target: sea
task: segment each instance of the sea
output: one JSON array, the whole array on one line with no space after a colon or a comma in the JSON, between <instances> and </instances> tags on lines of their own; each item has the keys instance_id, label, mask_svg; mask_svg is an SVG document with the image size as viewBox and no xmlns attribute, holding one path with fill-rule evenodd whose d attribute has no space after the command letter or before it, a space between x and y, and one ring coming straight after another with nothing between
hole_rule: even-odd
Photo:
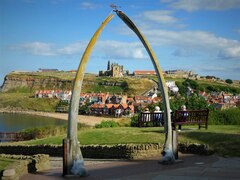
<instances>
[{"instance_id":1,"label":"sea","mask_svg":"<svg viewBox=\"0 0 240 180\"><path fill-rule=\"evenodd\" d=\"M68 122L60 119L59 119L48 117L25 114L9 113L0 113L0 132L16 132L31 128L49 126L53 126L66 125L67 123Z\"/></svg>"}]
</instances>

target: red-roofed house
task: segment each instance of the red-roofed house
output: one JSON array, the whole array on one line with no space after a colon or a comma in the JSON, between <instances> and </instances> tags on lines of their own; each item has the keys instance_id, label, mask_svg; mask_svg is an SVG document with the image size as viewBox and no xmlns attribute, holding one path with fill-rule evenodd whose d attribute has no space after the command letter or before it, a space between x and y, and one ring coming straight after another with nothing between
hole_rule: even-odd
<instances>
[{"instance_id":1,"label":"red-roofed house","mask_svg":"<svg viewBox=\"0 0 240 180\"><path fill-rule=\"evenodd\" d=\"M133 72L134 76L138 76L147 75L156 75L156 72L153 70L137 70Z\"/></svg>"},{"instance_id":2,"label":"red-roofed house","mask_svg":"<svg viewBox=\"0 0 240 180\"><path fill-rule=\"evenodd\" d=\"M153 100L149 97L143 96L135 96L134 98L136 103L151 103L152 101Z\"/></svg>"},{"instance_id":3,"label":"red-roofed house","mask_svg":"<svg viewBox=\"0 0 240 180\"><path fill-rule=\"evenodd\" d=\"M96 103L92 104L90 108L91 114L100 115L105 114L109 114L107 106L104 104L99 103Z\"/></svg>"}]
</instances>

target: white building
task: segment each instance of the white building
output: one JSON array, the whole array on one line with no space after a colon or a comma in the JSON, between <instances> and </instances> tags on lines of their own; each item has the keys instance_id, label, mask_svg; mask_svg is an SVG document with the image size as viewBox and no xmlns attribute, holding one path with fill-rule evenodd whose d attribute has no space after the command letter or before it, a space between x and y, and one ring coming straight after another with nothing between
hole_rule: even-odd
<instances>
[{"instance_id":1,"label":"white building","mask_svg":"<svg viewBox=\"0 0 240 180\"><path fill-rule=\"evenodd\" d=\"M178 93L179 89L176 85L175 82L176 81L166 81L166 84L170 92L174 94Z\"/></svg>"}]
</instances>

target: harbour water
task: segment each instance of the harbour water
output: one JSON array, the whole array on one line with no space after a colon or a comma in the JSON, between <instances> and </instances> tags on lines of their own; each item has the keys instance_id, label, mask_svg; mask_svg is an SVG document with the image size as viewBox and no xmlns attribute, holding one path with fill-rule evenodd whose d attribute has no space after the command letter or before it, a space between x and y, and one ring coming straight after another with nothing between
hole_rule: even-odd
<instances>
[{"instance_id":1,"label":"harbour water","mask_svg":"<svg viewBox=\"0 0 240 180\"><path fill-rule=\"evenodd\" d=\"M33 115L25 114L7 113L0 113L0 132L15 132L30 128L38 127L51 126L55 126L67 124L67 122L63 120L47 117Z\"/></svg>"}]
</instances>

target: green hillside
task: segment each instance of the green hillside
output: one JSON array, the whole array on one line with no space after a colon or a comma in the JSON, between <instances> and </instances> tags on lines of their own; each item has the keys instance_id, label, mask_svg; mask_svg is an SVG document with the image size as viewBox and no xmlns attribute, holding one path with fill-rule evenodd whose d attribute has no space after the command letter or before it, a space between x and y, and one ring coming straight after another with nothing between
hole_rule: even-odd
<instances>
[{"instance_id":1,"label":"green hillside","mask_svg":"<svg viewBox=\"0 0 240 180\"><path fill-rule=\"evenodd\" d=\"M57 89L68 90L72 90L73 81L76 74L75 72L56 71L58 72L13 72L7 75L6 81L4 84L3 89L8 89L4 92L11 92L15 93L17 92L28 93L32 93L36 90ZM82 88L82 92L107 92L116 94L120 94L122 93L127 94L130 96L138 95L153 87L155 83L151 80L147 78L123 77L124 78L104 77L99 77L93 74L85 74Z\"/></svg>"},{"instance_id":2,"label":"green hillside","mask_svg":"<svg viewBox=\"0 0 240 180\"><path fill-rule=\"evenodd\" d=\"M213 91L220 92L222 91L236 94L240 94L240 85L239 81L238 83L229 84L222 80L217 81L213 80L205 79L201 79L197 80L191 80L194 81L198 85L198 89L196 90L209 92ZM171 80L175 81L177 86L181 89L181 85L182 86L184 81L186 81L186 79L182 78L166 78L166 80ZM157 81L157 77L152 78Z\"/></svg>"},{"instance_id":3,"label":"green hillside","mask_svg":"<svg viewBox=\"0 0 240 180\"><path fill-rule=\"evenodd\" d=\"M7 75L4 86L8 86L8 91L0 93L0 108L9 108L29 110L46 111L55 111L55 108L59 101L60 100L54 99L37 99L33 97L35 90L54 89L71 90L75 73L69 72L57 71L59 72L14 72ZM116 94L126 94L130 97L134 97L136 95L140 95L155 86L156 84L153 80L157 81L157 77L150 76L149 78L147 77L142 78L138 77L124 77L120 78L108 77L99 77L93 74L85 74L82 88L82 92L89 93L94 92L98 92ZM199 80L189 80L197 87L196 91L202 91L204 90L208 92L215 91L223 91L238 94L240 93L240 83L228 84L223 81ZM185 94L184 89L186 86L186 79L176 78L172 79L167 77L166 80L174 80L179 88L180 89L180 93Z\"/></svg>"}]
</instances>

